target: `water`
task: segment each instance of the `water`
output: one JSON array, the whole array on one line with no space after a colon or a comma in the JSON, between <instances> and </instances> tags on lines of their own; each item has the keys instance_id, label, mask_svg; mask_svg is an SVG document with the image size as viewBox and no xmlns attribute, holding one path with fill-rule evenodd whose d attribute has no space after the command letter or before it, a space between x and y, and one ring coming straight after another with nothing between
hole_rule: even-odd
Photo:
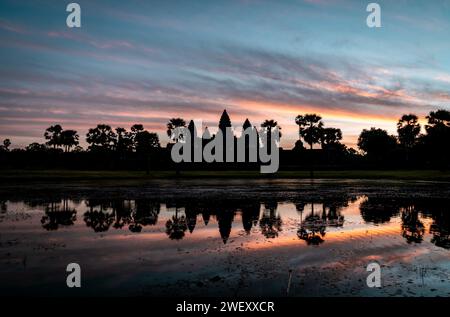
<instances>
[{"instance_id":1,"label":"water","mask_svg":"<svg viewBox=\"0 0 450 317\"><path fill-rule=\"evenodd\" d=\"M440 184L436 190L429 184L420 184L423 195L418 195L417 187L392 185L387 191L386 186L334 183L305 188L301 184L289 182L285 184L264 184L253 184L251 192L224 185L209 187L209 194L197 195L205 183L181 193L175 188L159 189L157 194L139 188L127 187L127 192L147 193L134 198L120 197L125 188L96 190L80 196L66 190L49 198L36 194L20 199L20 195L10 194L14 199L1 199L0 228L0 294L126 296L135 295L168 296L444 296L450 295L450 199L441 193L432 198L427 192L448 192ZM82 271L82 286L79 290L66 288L66 265L73 262L80 264ZM367 265L375 261L382 266L382 288L369 288L366 283Z\"/></svg>"}]
</instances>

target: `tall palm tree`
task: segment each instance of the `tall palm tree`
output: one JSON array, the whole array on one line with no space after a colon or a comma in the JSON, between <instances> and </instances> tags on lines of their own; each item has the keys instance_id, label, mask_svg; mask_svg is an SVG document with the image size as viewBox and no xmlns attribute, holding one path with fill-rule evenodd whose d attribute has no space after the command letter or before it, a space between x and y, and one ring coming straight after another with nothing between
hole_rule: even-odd
<instances>
[{"instance_id":1,"label":"tall palm tree","mask_svg":"<svg viewBox=\"0 0 450 317\"><path fill-rule=\"evenodd\" d=\"M399 120L397 124L397 130L399 138L400 144L404 146L405 148L410 149L415 145L417 140L420 133L421 127L418 121L418 117L413 114L404 114Z\"/></svg>"},{"instance_id":2,"label":"tall palm tree","mask_svg":"<svg viewBox=\"0 0 450 317\"><path fill-rule=\"evenodd\" d=\"M172 141L173 139L176 143L177 142L183 139L183 136L181 135L180 134L176 141L175 138L174 132L176 128L186 127L186 123L184 119L180 118L171 118L167 124L167 134Z\"/></svg>"},{"instance_id":3,"label":"tall palm tree","mask_svg":"<svg viewBox=\"0 0 450 317\"><path fill-rule=\"evenodd\" d=\"M79 143L78 138L79 140L79 136L76 130L63 130L61 133L60 138L61 136L61 145L65 147L65 151L68 152L73 146L77 146Z\"/></svg>"},{"instance_id":4,"label":"tall palm tree","mask_svg":"<svg viewBox=\"0 0 450 317\"><path fill-rule=\"evenodd\" d=\"M305 141L309 145L311 150L312 150L314 144L319 143L323 126L322 117L318 115L314 114L306 114L304 115L298 115L295 119L296 124L299 126L299 137L302 137Z\"/></svg>"},{"instance_id":5,"label":"tall palm tree","mask_svg":"<svg viewBox=\"0 0 450 317\"><path fill-rule=\"evenodd\" d=\"M96 128L91 128L86 135L86 141L90 144L89 149L92 150L109 150L113 148L116 141L117 136L116 135L109 125L103 124L98 124Z\"/></svg>"},{"instance_id":6,"label":"tall palm tree","mask_svg":"<svg viewBox=\"0 0 450 317\"><path fill-rule=\"evenodd\" d=\"M47 128L44 134L45 139L48 140L47 145L52 146L55 148L61 146L61 133L63 130L61 126L62 125L56 124Z\"/></svg>"},{"instance_id":7,"label":"tall palm tree","mask_svg":"<svg viewBox=\"0 0 450 317\"><path fill-rule=\"evenodd\" d=\"M267 132L267 144L269 152L271 152L271 144L272 130L276 128L278 128L279 137L280 139L282 135L280 131L281 129L281 127L279 127L277 121L276 121L272 119L266 119L261 125L261 127L266 129L265 132L266 134Z\"/></svg>"},{"instance_id":8,"label":"tall palm tree","mask_svg":"<svg viewBox=\"0 0 450 317\"><path fill-rule=\"evenodd\" d=\"M3 140L3 145L0 145L0 151L4 151L7 152L9 151L9 147L11 144L10 138L9 140L8 138Z\"/></svg>"}]
</instances>

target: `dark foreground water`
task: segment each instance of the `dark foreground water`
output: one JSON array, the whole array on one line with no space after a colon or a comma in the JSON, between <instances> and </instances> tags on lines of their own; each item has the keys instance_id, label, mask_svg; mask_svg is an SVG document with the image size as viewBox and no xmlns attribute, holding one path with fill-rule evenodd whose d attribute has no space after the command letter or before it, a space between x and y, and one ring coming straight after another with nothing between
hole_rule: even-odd
<instances>
[{"instance_id":1,"label":"dark foreground water","mask_svg":"<svg viewBox=\"0 0 450 317\"><path fill-rule=\"evenodd\" d=\"M174 184L167 181L154 182L138 186L110 184L104 186L63 184L3 187L0 193L0 295L84 295L213 296L219 295L232 296L450 296L450 184L420 183L336 181L218 181L181 181ZM73 262L78 263L82 271L82 286L79 290L66 287L66 265ZM369 288L366 283L367 265L374 261L381 265L382 288Z\"/></svg>"}]
</instances>

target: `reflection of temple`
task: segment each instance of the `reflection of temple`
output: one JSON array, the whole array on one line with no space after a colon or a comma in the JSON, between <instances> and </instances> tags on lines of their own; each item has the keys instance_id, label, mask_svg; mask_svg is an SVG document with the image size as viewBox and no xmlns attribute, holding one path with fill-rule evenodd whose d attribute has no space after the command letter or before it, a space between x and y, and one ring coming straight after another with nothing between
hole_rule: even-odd
<instances>
[{"instance_id":1,"label":"reflection of temple","mask_svg":"<svg viewBox=\"0 0 450 317\"><path fill-rule=\"evenodd\" d=\"M221 158L222 162L236 162L238 158L237 152L238 146L238 139L234 132L230 118L226 110L224 110L219 120L218 129L222 134L222 143L223 149L227 148L232 149L232 157L227 158L227 150L223 150L223 157ZM216 138L219 134L210 134L208 127L205 128L203 133L199 133L197 130L203 128L196 126L194 121L192 119L188 124L187 128L190 134L190 150L191 154L190 161L195 162L195 157L196 147L201 147L201 152L203 152L205 146L210 142ZM249 128L251 129L246 132L255 132L255 138L253 141L247 133L243 139L243 144L245 149L245 153L243 153L243 159L241 162L249 163L258 161L259 151L258 147L259 137L257 133L257 128L251 125L250 121L247 118L242 125L242 132ZM231 129L232 136L231 141L234 144L229 144L231 140L226 137L226 133L227 128ZM256 153L254 156L250 154L250 149L254 148ZM213 154L216 150L212 150ZM216 161L220 163L220 160ZM255 141L257 142L250 142Z\"/></svg>"},{"instance_id":2,"label":"reflection of temple","mask_svg":"<svg viewBox=\"0 0 450 317\"><path fill-rule=\"evenodd\" d=\"M253 201L255 202L250 201L249 203L244 204L241 208L241 214L243 226L244 229L247 234L250 234L252 227L256 226L258 222L260 210L260 203L257 201Z\"/></svg>"},{"instance_id":3,"label":"reflection of temple","mask_svg":"<svg viewBox=\"0 0 450 317\"><path fill-rule=\"evenodd\" d=\"M235 211L231 208L222 206L218 210L216 215L218 223L220 235L222 239L222 240L225 244L228 240L230 236L232 225L232 223L234 219Z\"/></svg>"},{"instance_id":4,"label":"reflection of temple","mask_svg":"<svg viewBox=\"0 0 450 317\"><path fill-rule=\"evenodd\" d=\"M90 199L85 201L88 208L83 217L86 226L97 232L105 232L112 228L117 229L126 229L137 233L143 231L146 226L157 225L161 204L174 211L170 218L165 220L165 231L170 239L183 239L188 231L193 234L197 225L208 225L211 219L217 219L219 235L225 244L229 241L236 213L242 220L242 228L246 233L259 232L269 239L277 238L282 230L283 222L278 210L277 200L242 199L219 199L212 203L211 199L192 198L181 201L177 199L168 199L162 203L159 199L143 199L129 200L117 198L112 200L100 199ZM408 243L422 243L427 229L431 236L430 242L439 247L450 249L450 216L448 199L404 198L387 199L369 196L361 200L360 212L364 221L378 225L389 221L400 214L401 222L401 234ZM297 233L298 237L313 246L324 242L327 228L344 226L344 218L340 211L356 197L343 197L331 198L317 198L313 201L295 201L296 208L300 215L300 221ZM48 199L50 200L28 201L24 203L33 208L42 205L44 213L41 219L42 227L47 230L55 230L73 225L76 220L76 202L65 199ZM428 230L426 223L431 223Z\"/></svg>"}]
</instances>

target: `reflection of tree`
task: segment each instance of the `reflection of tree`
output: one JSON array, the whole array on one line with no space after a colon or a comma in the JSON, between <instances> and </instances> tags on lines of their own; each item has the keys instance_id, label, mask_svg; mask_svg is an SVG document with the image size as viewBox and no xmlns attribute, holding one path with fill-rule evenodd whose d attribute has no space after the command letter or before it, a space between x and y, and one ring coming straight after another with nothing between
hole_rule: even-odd
<instances>
[{"instance_id":1,"label":"reflection of tree","mask_svg":"<svg viewBox=\"0 0 450 317\"><path fill-rule=\"evenodd\" d=\"M178 208L176 208L175 215L173 215L171 219L167 220L166 225L166 232L170 239L175 240L179 240L183 238L185 234L185 231L189 228L187 227L186 218L183 216L179 217L178 214Z\"/></svg>"},{"instance_id":2,"label":"reflection of tree","mask_svg":"<svg viewBox=\"0 0 450 317\"><path fill-rule=\"evenodd\" d=\"M311 203L311 213L303 219L302 215L303 213L304 205L300 209L298 205L296 210L300 211L300 226L297 232L297 236L302 240L306 241L308 245L318 245L324 242L323 236L325 236L326 228L326 220L314 213L314 203Z\"/></svg>"},{"instance_id":3,"label":"reflection of tree","mask_svg":"<svg viewBox=\"0 0 450 317\"><path fill-rule=\"evenodd\" d=\"M376 224L380 224L391 221L391 217L398 215L400 207L398 202L391 200L378 197L369 197L360 204L360 210L362 218L366 222L370 222Z\"/></svg>"},{"instance_id":4,"label":"reflection of tree","mask_svg":"<svg viewBox=\"0 0 450 317\"><path fill-rule=\"evenodd\" d=\"M122 199L118 199L113 201L112 202L112 207L115 217L114 223L113 227L116 229L120 229L122 228L131 221L131 206L129 202Z\"/></svg>"},{"instance_id":5,"label":"reflection of tree","mask_svg":"<svg viewBox=\"0 0 450 317\"><path fill-rule=\"evenodd\" d=\"M323 206L322 220L325 222L326 226L333 227L342 227L344 223L344 217L345 216L341 215L340 208L339 204L333 203L327 205L324 201Z\"/></svg>"},{"instance_id":6,"label":"reflection of tree","mask_svg":"<svg viewBox=\"0 0 450 317\"><path fill-rule=\"evenodd\" d=\"M135 200L135 209L131 215L132 220L129 226L129 230L133 232L141 232L143 226L151 225L155 225L157 223L160 210L160 203L146 199Z\"/></svg>"},{"instance_id":7,"label":"reflection of tree","mask_svg":"<svg viewBox=\"0 0 450 317\"><path fill-rule=\"evenodd\" d=\"M257 200L256 202L252 202L248 204L245 204L241 209L242 214L241 212L242 217L243 227L247 234L249 234L253 226L256 226L258 221L260 209L260 204Z\"/></svg>"},{"instance_id":8,"label":"reflection of tree","mask_svg":"<svg viewBox=\"0 0 450 317\"><path fill-rule=\"evenodd\" d=\"M115 217L114 213L110 213L103 209L105 206L92 200L87 202L90 209L84 214L84 219L86 226L92 228L96 232L106 232L110 227L114 221ZM94 209L95 207L99 207L99 209Z\"/></svg>"},{"instance_id":9,"label":"reflection of tree","mask_svg":"<svg viewBox=\"0 0 450 317\"><path fill-rule=\"evenodd\" d=\"M273 238L277 237L280 231L282 231L282 221L280 216L278 215L277 210L278 205L276 201L271 201L264 204L264 210L262 216L259 222L262 234L267 238Z\"/></svg>"},{"instance_id":10,"label":"reflection of tree","mask_svg":"<svg viewBox=\"0 0 450 317\"><path fill-rule=\"evenodd\" d=\"M450 249L450 214L448 209L443 211L437 212L432 215L433 221L430 227L430 232L433 236L431 240L436 246L441 247L446 249Z\"/></svg>"},{"instance_id":11,"label":"reflection of tree","mask_svg":"<svg viewBox=\"0 0 450 317\"><path fill-rule=\"evenodd\" d=\"M68 226L73 225L76 220L76 210L68 208L68 200L64 199L61 206L61 202L50 202L45 209L45 213L41 219L41 223L43 228L49 231L56 230L61 226Z\"/></svg>"},{"instance_id":12,"label":"reflection of tree","mask_svg":"<svg viewBox=\"0 0 450 317\"><path fill-rule=\"evenodd\" d=\"M402 235L408 243L419 243L423 240L423 236L425 232L424 224L419 220L419 216L417 211L414 206L409 206L402 209L401 217L402 221Z\"/></svg>"}]
</instances>

